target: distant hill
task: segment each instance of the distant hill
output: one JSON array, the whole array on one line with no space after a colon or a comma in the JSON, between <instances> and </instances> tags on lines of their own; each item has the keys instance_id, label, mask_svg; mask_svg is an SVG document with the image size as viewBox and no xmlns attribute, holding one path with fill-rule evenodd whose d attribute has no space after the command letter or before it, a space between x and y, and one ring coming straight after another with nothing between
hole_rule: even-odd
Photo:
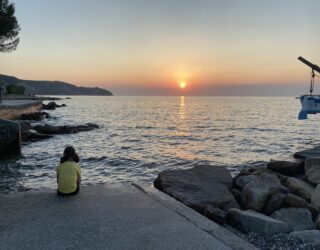
<instances>
[{"instance_id":1,"label":"distant hill","mask_svg":"<svg viewBox=\"0 0 320 250\"><path fill-rule=\"evenodd\" d=\"M93 95L110 96L114 95L109 91L101 88L95 87L78 87L72 84L58 81L45 81L25 80L19 79L15 77L0 74L0 86L4 87L10 84L16 84L24 86L26 89L25 94L33 94L38 95L42 94L47 95Z\"/></svg>"}]
</instances>

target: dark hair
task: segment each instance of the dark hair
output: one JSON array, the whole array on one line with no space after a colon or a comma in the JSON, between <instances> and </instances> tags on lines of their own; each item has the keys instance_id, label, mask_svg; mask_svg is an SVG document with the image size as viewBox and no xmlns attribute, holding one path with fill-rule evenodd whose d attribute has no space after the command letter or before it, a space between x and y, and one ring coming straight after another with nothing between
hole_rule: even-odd
<instances>
[{"instance_id":1,"label":"dark hair","mask_svg":"<svg viewBox=\"0 0 320 250\"><path fill-rule=\"evenodd\" d=\"M62 158L61 156L60 162L61 164L71 159L78 162L79 161L79 157L76 153L75 149L71 146L69 146L64 149L64 152Z\"/></svg>"}]
</instances>

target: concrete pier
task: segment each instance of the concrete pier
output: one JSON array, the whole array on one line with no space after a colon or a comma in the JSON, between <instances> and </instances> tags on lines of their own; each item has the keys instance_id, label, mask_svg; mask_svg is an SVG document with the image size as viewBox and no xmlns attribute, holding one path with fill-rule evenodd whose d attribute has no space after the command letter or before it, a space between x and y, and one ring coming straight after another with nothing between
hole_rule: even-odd
<instances>
[{"instance_id":1,"label":"concrete pier","mask_svg":"<svg viewBox=\"0 0 320 250\"><path fill-rule=\"evenodd\" d=\"M16 99L18 100L12 99L4 99L0 104L0 118L10 120L15 119L21 116L21 114L27 113L31 113L36 112L40 110L42 106L42 101L38 100L22 99Z\"/></svg>"},{"instance_id":2,"label":"concrete pier","mask_svg":"<svg viewBox=\"0 0 320 250\"><path fill-rule=\"evenodd\" d=\"M244 250L255 249L252 245L239 238L227 230L173 199L150 186L139 184L121 183L123 184L102 185L83 187L78 195L69 197L60 197L52 190L19 193L8 195L0 195L0 249L144 249L246 249Z\"/></svg>"}]
</instances>

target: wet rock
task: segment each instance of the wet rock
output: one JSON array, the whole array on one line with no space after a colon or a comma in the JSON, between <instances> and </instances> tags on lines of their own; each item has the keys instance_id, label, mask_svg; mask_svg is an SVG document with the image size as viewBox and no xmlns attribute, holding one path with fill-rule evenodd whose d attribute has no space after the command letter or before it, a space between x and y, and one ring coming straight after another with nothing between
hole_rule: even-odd
<instances>
[{"instance_id":1,"label":"wet rock","mask_svg":"<svg viewBox=\"0 0 320 250\"><path fill-rule=\"evenodd\" d=\"M242 203L246 208L250 208L255 210L257 211L261 211L265 205L269 197L273 194L278 192L281 188L281 184L279 180L275 175L271 174L264 173L260 175L258 179L250 182L244 187L241 193L241 197Z\"/></svg>"},{"instance_id":2,"label":"wet rock","mask_svg":"<svg viewBox=\"0 0 320 250\"><path fill-rule=\"evenodd\" d=\"M241 175L236 177L235 176L234 184L237 189L242 190L245 185L254 180L257 180L258 178L258 176L256 175Z\"/></svg>"},{"instance_id":3,"label":"wet rock","mask_svg":"<svg viewBox=\"0 0 320 250\"><path fill-rule=\"evenodd\" d=\"M0 155L3 156L15 154L20 154L21 150L21 141L20 124L17 122L6 120L0 119Z\"/></svg>"},{"instance_id":4,"label":"wet rock","mask_svg":"<svg viewBox=\"0 0 320 250\"><path fill-rule=\"evenodd\" d=\"M280 161L279 161L272 161L267 164L267 168L270 169L270 170L281 174L284 175L292 177L296 177L302 175L304 172L304 163L303 161L299 162Z\"/></svg>"},{"instance_id":5,"label":"wet rock","mask_svg":"<svg viewBox=\"0 0 320 250\"><path fill-rule=\"evenodd\" d=\"M295 239L299 239L303 241L305 243L312 245L312 246L317 248L320 247L320 231L318 230L306 230L304 231L294 232L290 233L290 237L294 238Z\"/></svg>"},{"instance_id":6,"label":"wet rock","mask_svg":"<svg viewBox=\"0 0 320 250\"><path fill-rule=\"evenodd\" d=\"M319 183L312 194L311 200L311 204L315 206L316 208L320 209L320 185Z\"/></svg>"},{"instance_id":7,"label":"wet rock","mask_svg":"<svg viewBox=\"0 0 320 250\"><path fill-rule=\"evenodd\" d=\"M310 183L316 184L320 184L320 159L319 157L317 158L307 158L305 161L305 171L307 179Z\"/></svg>"},{"instance_id":8,"label":"wet rock","mask_svg":"<svg viewBox=\"0 0 320 250\"><path fill-rule=\"evenodd\" d=\"M48 118L49 116L50 115L46 112L34 112L36 113L22 114L20 118L22 120L34 120L36 121L44 119L44 118Z\"/></svg>"},{"instance_id":9,"label":"wet rock","mask_svg":"<svg viewBox=\"0 0 320 250\"><path fill-rule=\"evenodd\" d=\"M239 230L243 232L254 232L263 235L270 235L274 234L279 233L289 232L290 230L287 224L282 221L277 220L260 213L250 210L243 211L238 209L230 209L227 214L227 221L233 226Z\"/></svg>"},{"instance_id":10,"label":"wet rock","mask_svg":"<svg viewBox=\"0 0 320 250\"><path fill-rule=\"evenodd\" d=\"M25 130L21 131L21 138L23 142L31 142L47 139L54 137L52 135L42 134L40 134L33 130Z\"/></svg>"},{"instance_id":11,"label":"wet rock","mask_svg":"<svg viewBox=\"0 0 320 250\"><path fill-rule=\"evenodd\" d=\"M38 125L33 128L38 132L42 134L68 134L77 133L85 131L89 131L100 127L96 124L88 123L86 125L68 126L70 125L59 126L55 126L47 124L45 125Z\"/></svg>"},{"instance_id":12,"label":"wet rock","mask_svg":"<svg viewBox=\"0 0 320 250\"><path fill-rule=\"evenodd\" d=\"M21 130L26 130L33 129L33 126L28 122L20 120L20 122L19 120Z\"/></svg>"},{"instance_id":13,"label":"wet rock","mask_svg":"<svg viewBox=\"0 0 320 250\"><path fill-rule=\"evenodd\" d=\"M42 108L45 110L55 110L57 106L58 105L54 102L50 102L47 104L43 104Z\"/></svg>"},{"instance_id":14,"label":"wet rock","mask_svg":"<svg viewBox=\"0 0 320 250\"><path fill-rule=\"evenodd\" d=\"M210 166L197 166L193 168L184 170L179 169L171 170L166 170L160 173L154 182L155 187L180 201L186 205L192 207L198 211L203 212L207 205L211 205L219 208L223 210L227 210L230 208L239 207L235 199L228 188L232 189L232 178L229 171L222 167Z\"/></svg>"},{"instance_id":15,"label":"wet rock","mask_svg":"<svg viewBox=\"0 0 320 250\"><path fill-rule=\"evenodd\" d=\"M289 177L286 182L285 184L291 192L308 201L312 200L311 199L312 194L315 188L314 187L314 186L304 181L297 178L291 177Z\"/></svg>"},{"instance_id":16,"label":"wet rock","mask_svg":"<svg viewBox=\"0 0 320 250\"><path fill-rule=\"evenodd\" d=\"M263 210L263 213L267 215L269 215L271 214L280 208L282 205L286 195L281 193L275 193L269 198Z\"/></svg>"},{"instance_id":17,"label":"wet rock","mask_svg":"<svg viewBox=\"0 0 320 250\"><path fill-rule=\"evenodd\" d=\"M43 104L42 107L44 110L54 110L59 107L66 107L67 105L65 104L59 105L54 102L50 102L47 104Z\"/></svg>"},{"instance_id":18,"label":"wet rock","mask_svg":"<svg viewBox=\"0 0 320 250\"><path fill-rule=\"evenodd\" d=\"M204 210L204 215L215 222L219 224L225 224L226 220L226 215L228 214L224 211L216 207L209 205L210 206L206 206L206 208Z\"/></svg>"},{"instance_id":19,"label":"wet rock","mask_svg":"<svg viewBox=\"0 0 320 250\"><path fill-rule=\"evenodd\" d=\"M312 216L309 210L302 208L282 208L271 215L272 218L285 222L289 227L292 231L299 231L315 229L315 224L313 223Z\"/></svg>"}]
</instances>

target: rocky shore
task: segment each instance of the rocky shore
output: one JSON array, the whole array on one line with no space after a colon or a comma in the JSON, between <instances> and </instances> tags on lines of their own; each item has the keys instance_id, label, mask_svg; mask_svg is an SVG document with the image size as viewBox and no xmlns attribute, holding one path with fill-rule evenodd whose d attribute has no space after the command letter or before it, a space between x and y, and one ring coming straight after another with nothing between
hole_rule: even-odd
<instances>
[{"instance_id":1,"label":"rocky shore","mask_svg":"<svg viewBox=\"0 0 320 250\"><path fill-rule=\"evenodd\" d=\"M22 114L19 120L20 125L21 129L21 138L22 142L32 142L51 138L55 135L62 134L72 134L81 132L88 131L99 128L98 124L88 123L81 125L69 125L57 126L46 124L40 124L34 125L31 123L35 122L40 121L44 119L50 118L49 113L41 111L33 113L26 114ZM66 104L59 105L54 102L50 102L47 104L43 104L42 109L45 110L54 110L61 107L66 107Z\"/></svg>"},{"instance_id":2,"label":"rocky shore","mask_svg":"<svg viewBox=\"0 0 320 250\"><path fill-rule=\"evenodd\" d=\"M262 249L320 249L320 158L316 149L312 151L307 151L294 154L300 159L293 161L272 161L258 168L245 169L233 178L227 169L222 167L212 166L197 166L193 168L184 170L167 170L160 173L154 182L155 187L194 209L210 219L230 229L240 236Z\"/></svg>"}]
</instances>

